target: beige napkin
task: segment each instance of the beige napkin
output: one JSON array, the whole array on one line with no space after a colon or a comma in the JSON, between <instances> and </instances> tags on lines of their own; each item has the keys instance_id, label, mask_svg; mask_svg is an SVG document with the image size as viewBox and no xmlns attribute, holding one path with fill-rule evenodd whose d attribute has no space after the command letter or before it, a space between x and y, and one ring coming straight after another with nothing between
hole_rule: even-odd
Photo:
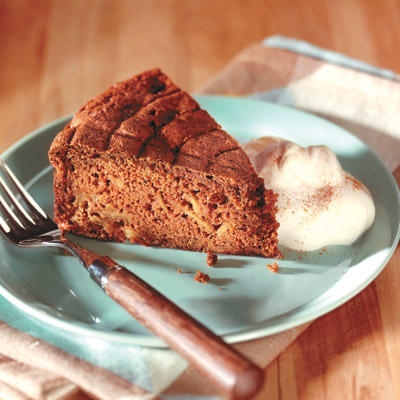
<instances>
[{"instance_id":1,"label":"beige napkin","mask_svg":"<svg viewBox=\"0 0 400 400\"><path fill-rule=\"evenodd\" d=\"M338 65L292 51L256 44L244 49L232 62L198 92L241 96L248 95L260 99L284 104L308 111L333 121L358 136L377 152L391 170L400 176L400 112L400 83L396 80ZM193 399L217 394L216 390L189 365L172 351L159 349L144 349L143 353L148 364L153 390L149 393L112 373L76 358L46 343L13 329L0 321L0 399L50 399L73 398L126 399L140 399L155 398L161 394L173 399L175 395L194 395ZM237 349L262 367L266 366L310 325L305 325L268 337L234 345Z\"/></svg>"},{"instance_id":2,"label":"beige napkin","mask_svg":"<svg viewBox=\"0 0 400 400\"><path fill-rule=\"evenodd\" d=\"M57 348L22 332L17 331L4 323L0 322L0 399L4 400L13 399L61 399L76 398L79 392L84 392L87 397L106 400L127 399L135 399L140 400L157 398L157 394L183 394L216 395L216 389L184 361L184 368L182 373L174 380L169 379L168 371L157 371L161 375L154 377L156 392L149 393L112 373L88 363L68 354ZM234 347L264 368L309 325L306 324L270 337L238 344ZM150 353L147 361L155 363L152 367L156 369L157 362L164 366L167 358L171 366L178 366L182 361L178 355L168 350L147 349Z\"/></svg>"}]
</instances>

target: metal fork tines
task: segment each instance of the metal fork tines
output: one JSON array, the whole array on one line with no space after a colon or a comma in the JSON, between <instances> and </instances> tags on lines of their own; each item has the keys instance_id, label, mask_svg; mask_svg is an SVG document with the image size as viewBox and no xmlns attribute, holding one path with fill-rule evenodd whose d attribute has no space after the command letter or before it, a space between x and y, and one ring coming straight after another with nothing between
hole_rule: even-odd
<instances>
[{"instance_id":1,"label":"metal fork tines","mask_svg":"<svg viewBox=\"0 0 400 400\"><path fill-rule=\"evenodd\" d=\"M25 189L4 161L0 159L0 227L5 236L14 243L18 245L24 245L24 242L28 242L31 237L37 236L41 233L48 233L49 231L58 229L56 225L46 214Z\"/></svg>"}]
</instances>

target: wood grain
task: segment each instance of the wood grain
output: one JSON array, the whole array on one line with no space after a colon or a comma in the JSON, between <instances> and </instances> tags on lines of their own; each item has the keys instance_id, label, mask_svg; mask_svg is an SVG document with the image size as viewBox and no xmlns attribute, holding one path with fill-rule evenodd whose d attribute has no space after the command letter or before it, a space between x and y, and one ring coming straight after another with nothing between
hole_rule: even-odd
<instances>
[{"instance_id":1,"label":"wood grain","mask_svg":"<svg viewBox=\"0 0 400 400\"><path fill-rule=\"evenodd\" d=\"M194 91L228 62L237 52L250 43L259 41L269 35L280 34L309 41L317 45L338 51L382 67L400 72L398 50L400 42L400 3L396 0L375 1L349 0L330 1L260 0L237 1L227 0L116 0L85 0L77 2L62 0L36 0L34 6L27 0L0 0L0 41L2 52L0 72L0 125L2 139L0 145L2 151L22 136L44 123L71 112L116 81L158 65L180 86L189 91Z\"/></svg>"},{"instance_id":2,"label":"wood grain","mask_svg":"<svg viewBox=\"0 0 400 400\"><path fill-rule=\"evenodd\" d=\"M227 344L219 337L195 320L153 288L128 270L112 263L104 287L106 293L124 308L140 322L168 344L170 348L175 350L189 361L198 371L204 375L219 388L222 396L235 400L246 400L254 396L260 389L264 380L263 371Z\"/></svg>"},{"instance_id":3,"label":"wood grain","mask_svg":"<svg viewBox=\"0 0 400 400\"><path fill-rule=\"evenodd\" d=\"M193 92L208 80L245 46L274 34L298 38L400 73L400 2L396 0L185 0L86 0L78 1L56 0L0 0L0 152L34 129L54 119L75 111L89 99L115 82L149 68L160 67L184 89ZM399 283L400 252L399 247L383 272L369 287L348 303L318 320L308 329L266 369L267 383L259 399L391 399L400 398L400 298ZM357 313L348 318L347 307L355 307Z\"/></svg>"}]
</instances>

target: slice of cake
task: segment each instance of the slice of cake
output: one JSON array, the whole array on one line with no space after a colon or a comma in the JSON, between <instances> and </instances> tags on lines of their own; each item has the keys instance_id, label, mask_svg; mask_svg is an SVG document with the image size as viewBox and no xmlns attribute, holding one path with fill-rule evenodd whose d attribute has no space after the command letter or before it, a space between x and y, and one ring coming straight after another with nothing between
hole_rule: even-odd
<instances>
[{"instance_id":1,"label":"slice of cake","mask_svg":"<svg viewBox=\"0 0 400 400\"><path fill-rule=\"evenodd\" d=\"M55 137L48 155L54 168L55 220L62 230L94 238L121 242L127 240L148 246L155 245L197 251L274 257L279 256L277 244L276 195L264 187L263 180L257 176L247 156L237 141L227 134L205 110L188 94L180 89L160 70L152 70L116 84L81 108L66 127Z\"/></svg>"}]
</instances>

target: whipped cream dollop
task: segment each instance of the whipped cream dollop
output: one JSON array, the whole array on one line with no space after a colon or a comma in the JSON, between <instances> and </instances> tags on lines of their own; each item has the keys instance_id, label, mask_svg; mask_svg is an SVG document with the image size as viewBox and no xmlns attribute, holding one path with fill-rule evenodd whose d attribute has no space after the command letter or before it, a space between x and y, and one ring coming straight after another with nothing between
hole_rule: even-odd
<instances>
[{"instance_id":1,"label":"whipped cream dollop","mask_svg":"<svg viewBox=\"0 0 400 400\"><path fill-rule=\"evenodd\" d=\"M280 224L278 231L278 239L280 244L290 249L304 251L313 251L329 245L350 245L372 226L375 216L375 206L371 195L366 187L358 180L343 170L337 158L329 147L322 145L306 147L302 147L294 143L276 138L265 137L257 139L245 144L244 148L250 158L257 173L264 179L266 187L272 189L279 194L277 219Z\"/></svg>"}]
</instances>

